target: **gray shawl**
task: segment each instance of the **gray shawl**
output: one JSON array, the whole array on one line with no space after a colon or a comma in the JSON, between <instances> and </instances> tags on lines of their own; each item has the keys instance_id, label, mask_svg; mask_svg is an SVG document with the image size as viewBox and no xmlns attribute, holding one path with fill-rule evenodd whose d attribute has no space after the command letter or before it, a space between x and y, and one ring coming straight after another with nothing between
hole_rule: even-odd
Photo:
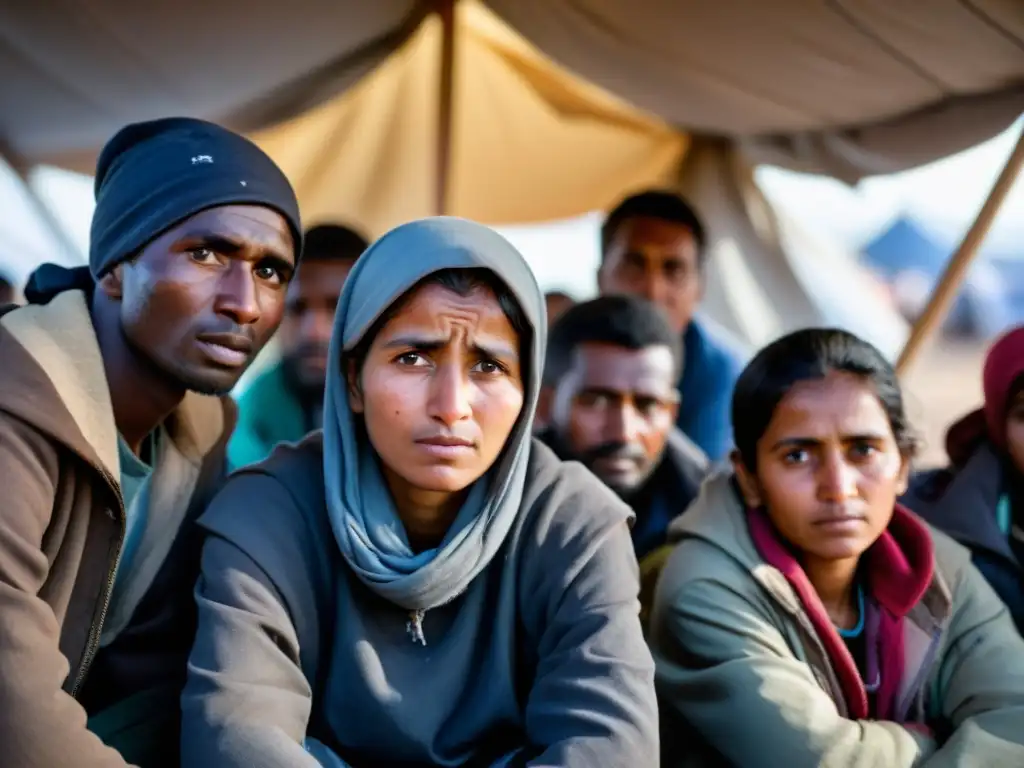
<instances>
[{"instance_id":1,"label":"gray shawl","mask_svg":"<svg viewBox=\"0 0 1024 768\"><path fill-rule=\"evenodd\" d=\"M453 217L435 217L400 225L376 241L359 259L348 278L338 304L330 348L331 365L327 372L323 423L324 469L328 514L341 554L362 582L384 598L410 611L421 612L444 604L459 596L496 555L519 512L529 454L531 433L545 351L546 323L543 295L522 255L498 233L483 225ZM526 375L523 410L497 462L473 487L439 548L415 554L411 548L369 443L361 435L349 406L346 379L341 361L360 341L375 321L419 281L438 271L452 268L487 268L497 275L516 297L533 331L526 349Z\"/></svg>"}]
</instances>

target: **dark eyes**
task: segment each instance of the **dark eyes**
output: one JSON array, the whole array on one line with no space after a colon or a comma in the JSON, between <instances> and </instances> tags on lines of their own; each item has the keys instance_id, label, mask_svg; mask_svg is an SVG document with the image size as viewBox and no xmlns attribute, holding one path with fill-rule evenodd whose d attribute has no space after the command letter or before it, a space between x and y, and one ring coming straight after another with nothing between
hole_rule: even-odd
<instances>
[{"instance_id":1,"label":"dark eyes","mask_svg":"<svg viewBox=\"0 0 1024 768\"><path fill-rule=\"evenodd\" d=\"M205 247L198 247L187 250L191 258L198 263L206 263L210 260L217 257L212 249Z\"/></svg>"},{"instance_id":2,"label":"dark eyes","mask_svg":"<svg viewBox=\"0 0 1024 768\"><path fill-rule=\"evenodd\" d=\"M869 443L858 443L851 446L850 454L857 458L868 458L877 452L877 448L873 445Z\"/></svg>"},{"instance_id":3,"label":"dark eyes","mask_svg":"<svg viewBox=\"0 0 1024 768\"><path fill-rule=\"evenodd\" d=\"M429 364L429 358L418 352L407 352L399 355L395 358L395 362L402 366L409 367L421 367ZM483 375L492 376L508 372L507 369L500 363L496 361L488 359L484 359L475 364L472 370Z\"/></svg>"},{"instance_id":4,"label":"dark eyes","mask_svg":"<svg viewBox=\"0 0 1024 768\"><path fill-rule=\"evenodd\" d=\"M477 364L476 368L482 373L489 375L494 375L504 372L502 366L493 360L482 360Z\"/></svg>"},{"instance_id":5,"label":"dark eyes","mask_svg":"<svg viewBox=\"0 0 1024 768\"><path fill-rule=\"evenodd\" d=\"M401 365L410 367L424 365L427 363L426 359L418 353L412 352L408 352L400 355L394 360Z\"/></svg>"},{"instance_id":6,"label":"dark eyes","mask_svg":"<svg viewBox=\"0 0 1024 768\"><path fill-rule=\"evenodd\" d=\"M254 272L260 279L280 284L284 282L284 276L278 268L270 264L260 264L255 268Z\"/></svg>"},{"instance_id":7,"label":"dark eyes","mask_svg":"<svg viewBox=\"0 0 1024 768\"><path fill-rule=\"evenodd\" d=\"M850 458L856 461L862 461L870 458L878 452L878 448L873 444L866 442L858 442L850 446L848 454ZM788 464L795 465L802 464L810 460L810 452L805 449L795 449L784 454L783 461Z\"/></svg>"},{"instance_id":8,"label":"dark eyes","mask_svg":"<svg viewBox=\"0 0 1024 768\"><path fill-rule=\"evenodd\" d=\"M285 283L285 276L279 268L270 262L264 262L256 265L253 273L261 280L276 284ZM199 264L211 264L217 260L217 254L215 250L209 247L201 246L188 249L187 253L192 260Z\"/></svg>"},{"instance_id":9,"label":"dark eyes","mask_svg":"<svg viewBox=\"0 0 1024 768\"><path fill-rule=\"evenodd\" d=\"M786 452L783 458L787 464L801 464L807 461L809 457L808 451L801 449Z\"/></svg>"}]
</instances>

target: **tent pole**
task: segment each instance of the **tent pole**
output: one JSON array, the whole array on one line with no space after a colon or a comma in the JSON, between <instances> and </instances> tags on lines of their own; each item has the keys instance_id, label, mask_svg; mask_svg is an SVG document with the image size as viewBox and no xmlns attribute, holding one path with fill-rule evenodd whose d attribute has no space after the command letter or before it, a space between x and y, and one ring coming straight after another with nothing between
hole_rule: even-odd
<instances>
[{"instance_id":1,"label":"tent pole","mask_svg":"<svg viewBox=\"0 0 1024 768\"><path fill-rule=\"evenodd\" d=\"M439 81L438 138L436 153L436 164L435 215L446 215L448 211L452 138L454 73L455 25L455 0L438 0L437 11L442 24L442 38L440 56Z\"/></svg>"},{"instance_id":2,"label":"tent pole","mask_svg":"<svg viewBox=\"0 0 1024 768\"><path fill-rule=\"evenodd\" d=\"M950 259L923 312L913 325L908 339L897 361L896 370L901 375L905 374L929 338L944 320L973 260L977 254L1024 164L1024 131L1021 132L1014 149L993 186L985 202L957 250Z\"/></svg>"}]
</instances>

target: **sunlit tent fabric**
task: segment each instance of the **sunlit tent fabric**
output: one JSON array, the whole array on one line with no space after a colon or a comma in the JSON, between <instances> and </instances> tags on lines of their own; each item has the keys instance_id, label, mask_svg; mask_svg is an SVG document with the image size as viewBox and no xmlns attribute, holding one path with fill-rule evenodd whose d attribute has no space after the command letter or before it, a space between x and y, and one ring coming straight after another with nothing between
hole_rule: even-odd
<instances>
[{"instance_id":1,"label":"sunlit tent fabric","mask_svg":"<svg viewBox=\"0 0 1024 768\"><path fill-rule=\"evenodd\" d=\"M1024 110L1024 5L1016 0L920 0L911 3L886 0L773 0L767 3L756 0L489 0L488 5L535 45L575 73L694 133L735 137L756 160L855 181L865 175L891 173L959 151L996 134Z\"/></svg>"},{"instance_id":2,"label":"sunlit tent fabric","mask_svg":"<svg viewBox=\"0 0 1024 768\"><path fill-rule=\"evenodd\" d=\"M1005 128L1024 106L1024 7L1015 0L922 0L916 2L793 0L513 0L487 0L487 6L553 61L671 124L702 134L730 136L805 168L844 177L893 171L965 148ZM86 163L99 144L126 120L172 112L200 114L249 131L299 115L350 87L406 42L438 3L409 0L153 0L147 3L95 0L88 3L6 3L0 9L0 131L8 151L27 162ZM578 104L581 119L588 112L585 99ZM477 20L463 16L461 25L474 26Z\"/></svg>"},{"instance_id":3,"label":"sunlit tent fabric","mask_svg":"<svg viewBox=\"0 0 1024 768\"><path fill-rule=\"evenodd\" d=\"M479 4L469 2L459 8L453 90L455 99L448 200L452 213L492 223L524 222L562 218L603 207L629 189L652 183L670 184L688 143L685 135L548 62ZM404 46L345 94L290 121L253 136L282 165L295 181L305 216L312 220L351 211L365 226L378 233L410 217L435 213L437 122L441 22L434 16L427 18Z\"/></svg>"},{"instance_id":4,"label":"sunlit tent fabric","mask_svg":"<svg viewBox=\"0 0 1024 768\"><path fill-rule=\"evenodd\" d=\"M751 180L752 163L766 162L854 181L866 175L898 171L965 148L1004 130L1024 108L1024 4L1015 0L921 0L915 3L733 0L461 0L456 4L453 129L447 211L498 224L544 220L607 207L626 191L650 184L674 186L691 196L707 218L716 259L707 302L721 321L751 338L767 327L783 330L832 317L780 234L793 228L778 220ZM280 162L296 185L307 219L343 216L377 233L405 219L435 212L441 26L434 2L327 0L153 0L147 3L96 0L62 5L7 3L0 10L0 150L20 170L45 162L88 171L100 143L124 122L167 114L194 114L249 132Z\"/></svg>"}]
</instances>

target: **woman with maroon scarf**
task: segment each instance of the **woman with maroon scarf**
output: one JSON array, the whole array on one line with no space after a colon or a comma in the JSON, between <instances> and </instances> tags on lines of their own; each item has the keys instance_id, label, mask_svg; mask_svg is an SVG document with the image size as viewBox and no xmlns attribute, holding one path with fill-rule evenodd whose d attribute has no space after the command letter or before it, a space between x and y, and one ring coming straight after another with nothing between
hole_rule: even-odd
<instances>
[{"instance_id":1,"label":"woman with maroon scarf","mask_svg":"<svg viewBox=\"0 0 1024 768\"><path fill-rule=\"evenodd\" d=\"M970 549L975 564L1009 608L1019 631L1024 632L1024 468L1024 327L1019 327L1006 334L992 346L986 358L983 375L984 405L955 423L947 433L946 446L951 465L944 469L923 473L912 480L912 488L903 501L926 520Z\"/></svg>"},{"instance_id":2,"label":"woman with maroon scarf","mask_svg":"<svg viewBox=\"0 0 1024 768\"><path fill-rule=\"evenodd\" d=\"M970 553L895 502L906 487L913 444L895 371L871 345L843 331L814 329L794 333L761 350L739 378L731 404L735 438L734 470L709 478L695 504L669 528L677 545L662 574L656 594L650 634L662 717L663 765L818 766L895 766L1024 765L1024 641L1015 631L1006 608L970 562Z\"/></svg>"}]
</instances>

